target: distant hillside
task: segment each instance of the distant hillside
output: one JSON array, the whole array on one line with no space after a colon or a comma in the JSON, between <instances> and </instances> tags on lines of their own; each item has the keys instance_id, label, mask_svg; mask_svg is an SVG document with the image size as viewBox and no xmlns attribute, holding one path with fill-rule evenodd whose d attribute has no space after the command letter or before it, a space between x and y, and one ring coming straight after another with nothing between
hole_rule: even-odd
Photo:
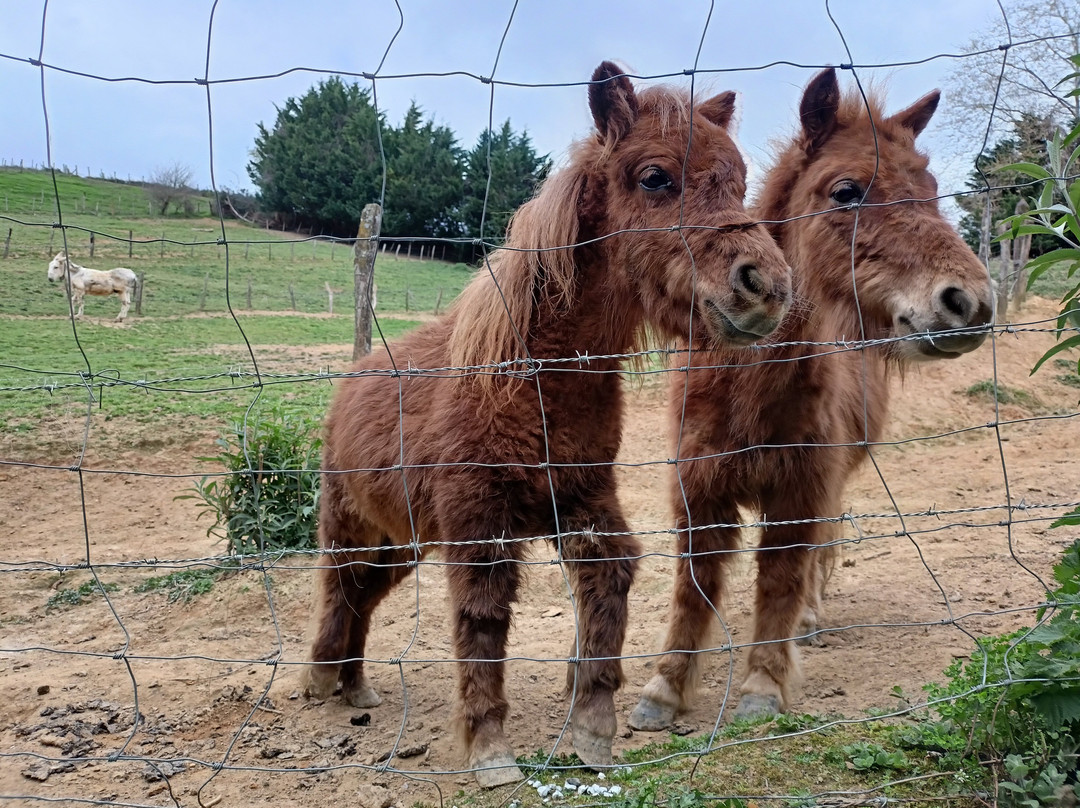
<instances>
[{"instance_id":1,"label":"distant hillside","mask_svg":"<svg viewBox=\"0 0 1080 808\"><path fill-rule=\"evenodd\" d=\"M0 168L0 213L8 215L33 214L55 215L55 199L58 193L63 212L129 217L158 216L158 210L148 194L145 184L82 177L57 171L55 175L55 188L52 171L5 166ZM204 192L194 190L189 197L193 207L191 214L205 216L211 213L211 196Z\"/></svg>"}]
</instances>

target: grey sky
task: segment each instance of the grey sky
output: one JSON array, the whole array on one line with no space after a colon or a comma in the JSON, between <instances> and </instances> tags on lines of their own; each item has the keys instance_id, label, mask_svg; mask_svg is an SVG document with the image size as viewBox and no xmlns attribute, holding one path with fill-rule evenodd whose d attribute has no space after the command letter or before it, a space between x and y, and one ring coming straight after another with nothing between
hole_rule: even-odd
<instances>
[{"instance_id":1,"label":"grey sky","mask_svg":"<svg viewBox=\"0 0 1080 808\"><path fill-rule=\"evenodd\" d=\"M44 70L44 91L51 134L53 164L125 179L140 179L177 162L190 166L199 187L210 187L212 119L214 176L219 186L249 188L246 166L259 122L271 125L277 105L334 71L375 72L400 22L394 0L292 3L220 0L213 18L209 66L211 81L269 74L300 67L316 69L272 79L211 85L209 109L206 88L192 81L204 75L212 2L155 3L144 0L49 0L41 59L51 66L112 78L131 77L184 83L157 85L127 81L110 82ZM959 52L1000 13L996 0L830 0L716 3L706 26L711 4L697 0L519 0L494 76L506 82L554 84L585 81L599 62L613 57L641 75L676 73L692 66L704 31L698 68L721 71L755 67L781 60L811 65L840 64L850 60L826 10L833 14L857 64L902 62ZM413 100L456 133L467 148L488 124L492 88L472 78L393 78L406 73L464 71L490 77L513 0L400 0L405 24L386 56L377 85L378 104L395 123ZM0 130L0 160L41 165L47 161L41 70L27 61L42 48L43 2L1 0L0 82L5 118ZM698 76L700 92L738 89L743 105L740 140L754 162L767 160L767 140L791 130L801 88L815 71L783 65L765 69ZM510 118L516 130L527 129L539 150L559 159L569 142L585 134L590 124L584 87L518 87L494 87L493 123ZM940 58L918 66L860 71L861 79L887 80L891 110L902 107L945 81L954 60ZM933 123L923 140L945 174L942 191L956 190L968 167Z\"/></svg>"}]
</instances>

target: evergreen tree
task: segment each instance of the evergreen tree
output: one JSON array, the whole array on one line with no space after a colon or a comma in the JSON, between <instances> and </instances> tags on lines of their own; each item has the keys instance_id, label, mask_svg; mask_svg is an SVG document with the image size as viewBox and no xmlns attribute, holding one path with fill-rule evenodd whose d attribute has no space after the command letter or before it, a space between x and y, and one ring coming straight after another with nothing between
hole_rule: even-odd
<instances>
[{"instance_id":1,"label":"evergreen tree","mask_svg":"<svg viewBox=\"0 0 1080 808\"><path fill-rule=\"evenodd\" d=\"M387 133L388 172L382 231L385 235L438 238L453 238L461 235L462 227L459 216L463 190L462 155L454 134L449 128L435 125L432 120L422 121L422 110L413 102L400 127Z\"/></svg>"},{"instance_id":2,"label":"evergreen tree","mask_svg":"<svg viewBox=\"0 0 1080 808\"><path fill-rule=\"evenodd\" d=\"M996 235L996 226L999 221L1016 213L1017 203L1036 194L1038 186L1032 184L1026 176L1013 171L1002 171L1001 167L1010 164L1024 162L1045 166L1047 162L1046 140L1052 136L1053 126L1047 118L1028 113L1019 117L1013 128L1013 135L998 141L979 156L976 167L969 175L966 187L973 191L983 191L990 185L989 195L991 207L991 239ZM959 232L972 249L979 252L983 237L982 222L986 201L986 193L976 193L957 198L957 203L965 213L959 223ZM1053 238L1040 236L1032 240L1032 258L1053 246Z\"/></svg>"},{"instance_id":3,"label":"evergreen tree","mask_svg":"<svg viewBox=\"0 0 1080 808\"><path fill-rule=\"evenodd\" d=\"M537 154L527 133L515 135L508 119L499 130L482 132L475 146L467 155L465 165L465 197L462 205L461 216L465 234L473 238L480 238L489 243L501 243L505 235L507 225L514 211L532 196L551 168L550 158Z\"/></svg>"},{"instance_id":4,"label":"evergreen tree","mask_svg":"<svg viewBox=\"0 0 1080 808\"><path fill-rule=\"evenodd\" d=\"M337 77L332 77L312 88L300 99L289 98L279 110L273 128L268 130L260 123L248 173L257 188L262 210L280 215L285 225L294 228L306 226L339 236L354 236L363 205L379 200L382 188L383 162L379 147L379 130L385 124L371 104L370 93L355 84L346 84Z\"/></svg>"}]
</instances>

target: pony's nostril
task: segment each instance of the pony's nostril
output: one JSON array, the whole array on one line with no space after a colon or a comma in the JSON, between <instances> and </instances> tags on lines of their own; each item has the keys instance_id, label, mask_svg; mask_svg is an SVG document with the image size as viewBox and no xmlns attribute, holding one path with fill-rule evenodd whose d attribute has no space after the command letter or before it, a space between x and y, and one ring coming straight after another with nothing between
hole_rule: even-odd
<instances>
[{"instance_id":1,"label":"pony's nostril","mask_svg":"<svg viewBox=\"0 0 1080 808\"><path fill-rule=\"evenodd\" d=\"M743 290L755 295L762 295L765 291L765 285L762 277L757 267L753 264L743 264L738 268L737 273L739 284Z\"/></svg>"},{"instance_id":2,"label":"pony's nostril","mask_svg":"<svg viewBox=\"0 0 1080 808\"><path fill-rule=\"evenodd\" d=\"M948 287L940 295L941 301L947 311L956 316L966 323L969 320L975 307L972 299L965 291L957 287Z\"/></svg>"}]
</instances>

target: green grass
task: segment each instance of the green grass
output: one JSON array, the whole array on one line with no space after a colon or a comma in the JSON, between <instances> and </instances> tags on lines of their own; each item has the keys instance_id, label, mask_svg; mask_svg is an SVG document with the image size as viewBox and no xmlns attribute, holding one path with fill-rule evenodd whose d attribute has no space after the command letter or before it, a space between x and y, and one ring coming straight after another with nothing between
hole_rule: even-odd
<instances>
[{"instance_id":1,"label":"green grass","mask_svg":"<svg viewBox=\"0 0 1080 808\"><path fill-rule=\"evenodd\" d=\"M108 583L99 584L96 579L91 579L74 588L58 589L48 600L46 604L46 611L53 611L58 609L74 607L102 594L102 589L107 592L115 591L119 588L116 584Z\"/></svg>"},{"instance_id":2,"label":"green grass","mask_svg":"<svg viewBox=\"0 0 1080 808\"><path fill-rule=\"evenodd\" d=\"M346 370L353 332L352 245L300 240L295 234L260 229L238 222L213 218L147 217L143 187L57 174L64 227L57 227L52 176L47 172L0 168L0 215L11 230L8 258L2 261L6 294L0 297L0 421L6 445L29 445L91 415L98 424L114 421L118 438L123 431L119 425L144 425L147 439L132 437L130 447L155 448L163 435L215 434L240 417L261 389L263 404L287 401L316 412L324 411L333 388L327 382L276 378ZM376 264L379 333L373 334L373 343L395 339L437 309L446 310L474 272L462 264L401 259L381 253ZM120 306L117 298L86 297L84 319L73 326L62 286L46 281L47 261L65 245L75 262L100 269L126 265L145 277L141 316L133 308L122 328L111 323ZM335 291L333 315L328 314L327 284ZM90 257L90 232L94 232L94 258Z\"/></svg>"},{"instance_id":3,"label":"green grass","mask_svg":"<svg viewBox=\"0 0 1080 808\"><path fill-rule=\"evenodd\" d=\"M184 569L162 576L154 576L135 586L133 591L139 593L154 592L166 595L168 602L189 602L198 596L210 592L219 577L224 571L207 569Z\"/></svg>"},{"instance_id":4,"label":"green grass","mask_svg":"<svg viewBox=\"0 0 1080 808\"><path fill-rule=\"evenodd\" d=\"M541 768L548 759L543 751L517 759L527 776L546 784L562 785L571 776L584 784L619 785L622 791L615 799L569 796L552 804L598 804L629 808L721 806L744 808L757 802L751 795L788 795L776 805L810 805L813 795L846 792L879 800L883 797L909 804L935 804L948 794L951 805L975 806L975 791L989 786L989 776L977 770L941 773L937 757L910 742L910 722L880 721L829 726L826 718L805 715L780 717L774 721L737 722L723 727L711 743L708 735L682 737L671 735L620 756L601 782L596 774L581 768L576 756L561 756L551 761L547 770ZM543 804L535 789L526 787L513 796L524 808ZM495 806L506 794L476 795L475 804Z\"/></svg>"},{"instance_id":5,"label":"green grass","mask_svg":"<svg viewBox=\"0 0 1080 808\"><path fill-rule=\"evenodd\" d=\"M0 214L16 217L29 214L55 215L58 193L61 213L87 212L104 216L134 216L147 215L150 200L142 186L113 180L85 178L58 170L55 175L56 183L54 190L52 172L37 170L23 170L16 167L2 167L0 171ZM208 210L204 203L204 213Z\"/></svg>"},{"instance_id":6,"label":"green grass","mask_svg":"<svg viewBox=\"0 0 1080 808\"><path fill-rule=\"evenodd\" d=\"M990 379L977 382L965 389L964 393L969 397L992 401L996 398L1000 404L1021 406L1033 412L1043 410L1043 404L1035 395L1023 390L1004 385L997 385Z\"/></svg>"}]
</instances>

